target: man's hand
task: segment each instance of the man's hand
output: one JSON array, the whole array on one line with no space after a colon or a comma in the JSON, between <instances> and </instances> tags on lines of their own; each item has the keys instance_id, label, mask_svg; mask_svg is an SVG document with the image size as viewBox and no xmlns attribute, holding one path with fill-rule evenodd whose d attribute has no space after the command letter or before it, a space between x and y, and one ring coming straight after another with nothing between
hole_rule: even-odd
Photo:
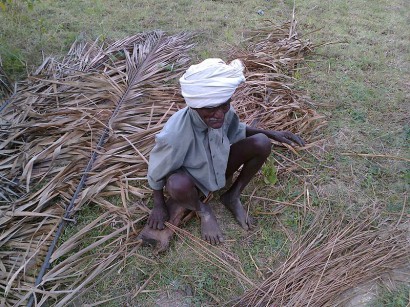
<instances>
[{"instance_id":1,"label":"man's hand","mask_svg":"<svg viewBox=\"0 0 410 307\"><path fill-rule=\"evenodd\" d=\"M300 145L298 146L303 146L306 144L305 143L302 138L288 131L272 131L271 138L278 142L285 143L292 146L295 144Z\"/></svg>"},{"instance_id":2,"label":"man's hand","mask_svg":"<svg viewBox=\"0 0 410 307\"><path fill-rule=\"evenodd\" d=\"M154 229L163 230L165 227L164 222L168 220L169 216L166 207L156 207L154 206L149 217L147 222L150 228Z\"/></svg>"},{"instance_id":3,"label":"man's hand","mask_svg":"<svg viewBox=\"0 0 410 307\"><path fill-rule=\"evenodd\" d=\"M147 223L150 228L154 229L163 230L165 227L164 222L169 220L169 216L168 211L165 204L165 200L163 192L163 190L154 190L153 194L154 206L148 219Z\"/></svg>"},{"instance_id":4,"label":"man's hand","mask_svg":"<svg viewBox=\"0 0 410 307\"><path fill-rule=\"evenodd\" d=\"M306 144L305 143L302 138L288 131L281 131L267 130L255 128L248 126L246 128L246 136L248 137L259 133L263 133L264 134L271 139L272 139L278 142L285 143L289 145L293 146L296 144L300 146L304 146Z\"/></svg>"}]
</instances>

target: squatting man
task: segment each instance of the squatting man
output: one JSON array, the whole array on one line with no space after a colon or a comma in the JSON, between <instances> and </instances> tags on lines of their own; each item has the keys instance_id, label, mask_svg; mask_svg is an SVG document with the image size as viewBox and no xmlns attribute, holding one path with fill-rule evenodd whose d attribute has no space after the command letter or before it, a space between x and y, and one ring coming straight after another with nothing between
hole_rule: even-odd
<instances>
[{"instance_id":1,"label":"squatting man","mask_svg":"<svg viewBox=\"0 0 410 307\"><path fill-rule=\"evenodd\" d=\"M286 131L269 131L250 127L241 122L231 105L231 98L237 88L245 79L243 72L244 68L240 60L234 60L229 65L220 59L211 58L190 67L180 79L181 91L187 106L171 116L160 133L156 135L156 143L150 155L148 170L148 182L153 191L153 208L147 222L148 231L157 232L164 229L164 221L172 220L178 210L187 209L196 211L201 220L201 237L211 244L219 244L225 240L210 205L200 200L211 192L223 189L237 171L241 169L234 183L219 197L222 204L231 211L239 225L246 230L252 227L252 219L247 214L240 200L240 194L267 159L271 152L271 139L282 143L304 145L304 141L298 136ZM164 188L170 196L166 202Z\"/></svg>"}]
</instances>

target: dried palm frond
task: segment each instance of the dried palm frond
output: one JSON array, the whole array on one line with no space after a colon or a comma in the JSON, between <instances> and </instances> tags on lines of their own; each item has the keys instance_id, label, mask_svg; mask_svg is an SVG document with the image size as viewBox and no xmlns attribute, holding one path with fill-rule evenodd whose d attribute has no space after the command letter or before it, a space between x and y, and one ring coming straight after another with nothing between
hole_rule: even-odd
<instances>
[{"instance_id":1,"label":"dried palm frond","mask_svg":"<svg viewBox=\"0 0 410 307\"><path fill-rule=\"evenodd\" d=\"M353 288L361 283L370 281L380 277L391 270L408 264L410 257L410 247L407 230L399 225L394 225L382 220L378 214L367 214L363 212L353 219L343 218L328 218L329 213L322 210L317 212L314 220L304 235L292 245L288 258L280 266L275 268L270 275L263 283L248 291L233 305L238 306L332 306L336 303L343 291Z\"/></svg>"},{"instance_id":2,"label":"dried palm frond","mask_svg":"<svg viewBox=\"0 0 410 307\"><path fill-rule=\"evenodd\" d=\"M310 52L314 46L308 41L301 41L295 32L294 23L288 23L281 27L269 25L264 28L249 32L248 45L244 48L233 53L230 57L242 59L246 67L246 82L236 91L234 96L235 106L242 120L249 125L266 129L287 130L300 134L307 140L313 140L314 132L327 123L323 116L318 114L313 107L313 103L305 93L295 90L293 84L294 80L293 76L298 67L298 64L304 62L304 56Z\"/></svg>"},{"instance_id":3,"label":"dried palm frond","mask_svg":"<svg viewBox=\"0 0 410 307\"><path fill-rule=\"evenodd\" d=\"M1 280L1 286L4 290L9 304L23 303L30 293L37 270L45 255L63 215L68 203L74 203L74 210L80 210L83 204L88 203L91 199L109 212L115 212L114 217L122 219L125 226L119 231L120 241L129 236L135 213L139 210L139 219L145 216L144 206L128 208L124 202L129 202L129 195L144 196L148 190L129 183L145 177L147 156L154 143L154 136L165 123L165 119L178 109L176 103L181 97L175 97L176 88L170 81L178 76L185 69L188 58L186 52L193 46L187 42L191 36L184 33L170 37L161 32L151 32L120 41L103 50L82 49L83 59L80 66L76 65L78 60L67 59L61 64L54 60L48 59L36 76L27 82L25 90L19 93L3 111L1 117L7 129L1 131L2 141L0 150L7 158L0 160L0 168L5 179L16 183L17 187L26 191L13 202L2 205L4 214L0 215L1 234L2 258L6 270ZM123 194L124 207L120 208L105 201L102 196ZM60 274L61 278L53 277L53 284L70 283L65 274ZM102 267L108 266L113 255L124 256L119 246ZM71 286L70 296L82 289L73 287L83 279L78 279ZM112 62L110 52L119 52L123 55ZM52 292L46 294L42 291L43 299L57 296ZM94 274L103 268L91 265ZM82 192L75 199L75 191ZM86 183L85 189L81 189L81 183ZM41 284L48 282L46 276ZM95 53L93 59L88 56Z\"/></svg>"}]
</instances>

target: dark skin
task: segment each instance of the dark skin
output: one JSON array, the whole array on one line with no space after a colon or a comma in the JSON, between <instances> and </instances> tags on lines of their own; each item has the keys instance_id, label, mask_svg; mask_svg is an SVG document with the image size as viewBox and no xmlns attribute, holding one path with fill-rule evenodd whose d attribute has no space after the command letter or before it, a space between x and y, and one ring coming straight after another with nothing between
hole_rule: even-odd
<instances>
[{"instance_id":1,"label":"dark skin","mask_svg":"<svg viewBox=\"0 0 410 307\"><path fill-rule=\"evenodd\" d=\"M272 131L254 128L246 126L246 138L236 143L231 145L226 172L226 179L232 178L233 174L243 165L238 177L228 190L220 197L221 202L230 210L241 227L248 231L252 226L252 220L247 214L240 200L240 194L254 176L262 166L270 154L271 150L271 139L285 144L304 146L304 142L299 136L295 135L288 131ZM179 206L183 208L196 211L200 217L202 238L211 244L218 244L224 241L223 236L215 216L210 206L200 201L198 192L193 181L190 176L184 173L175 173L169 177L166 186L174 205L168 211L165 201L163 190L154 190L153 194L154 206L148 219L148 224L151 229L158 230L164 229L164 222L172 218L175 214L175 208ZM225 103L215 108L203 108L195 109L206 125L211 128L218 129L222 127L225 119L225 114L230 110L230 100Z\"/></svg>"}]
</instances>

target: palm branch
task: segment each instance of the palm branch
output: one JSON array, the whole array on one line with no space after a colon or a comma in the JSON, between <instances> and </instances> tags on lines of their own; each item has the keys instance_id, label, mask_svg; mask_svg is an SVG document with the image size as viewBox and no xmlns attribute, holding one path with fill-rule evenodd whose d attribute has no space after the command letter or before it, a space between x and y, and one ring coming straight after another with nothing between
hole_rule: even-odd
<instances>
[{"instance_id":1,"label":"palm branch","mask_svg":"<svg viewBox=\"0 0 410 307\"><path fill-rule=\"evenodd\" d=\"M131 216L136 211L125 207L119 208L101 198L127 189L127 197L132 194L142 198L148 189L135 186L128 188L130 184L146 172L146 156L153 144L153 137L165 122L165 118L177 110L176 102L181 98L172 99L176 91L171 82L184 69L188 59L185 53L193 46L187 42L191 36L184 33L172 36L168 36L161 32L152 32L131 37L98 52L91 52L94 45L82 50L84 58L78 66L78 60L72 60L73 55L61 63L48 59L42 70L27 82L25 90L6 107L0 116L9 129L2 131L1 151L6 158L0 161L5 179L18 183L18 187L26 191L9 204L2 203L5 214L0 217L2 254L2 263L7 271L0 282L10 304L25 302L29 295L35 275L59 224L67 220L71 214L62 219L65 207L71 203L76 211L92 199L106 209L115 212L115 216L126 220L126 227L116 234L125 234L133 224ZM82 178L86 184L77 198L72 198ZM84 174L87 163L95 158L88 172ZM102 140L105 144L104 150L96 145ZM116 53L116 61L112 62L111 53ZM42 299L56 296L51 292ZM67 283L66 275L60 275L63 281ZM140 154L135 156L136 145ZM125 254L117 251L117 257ZM41 286L47 282L46 275ZM122 57L118 57L117 52L121 52ZM153 109L159 111L151 115ZM51 74L57 68L58 73Z\"/></svg>"}]
</instances>

